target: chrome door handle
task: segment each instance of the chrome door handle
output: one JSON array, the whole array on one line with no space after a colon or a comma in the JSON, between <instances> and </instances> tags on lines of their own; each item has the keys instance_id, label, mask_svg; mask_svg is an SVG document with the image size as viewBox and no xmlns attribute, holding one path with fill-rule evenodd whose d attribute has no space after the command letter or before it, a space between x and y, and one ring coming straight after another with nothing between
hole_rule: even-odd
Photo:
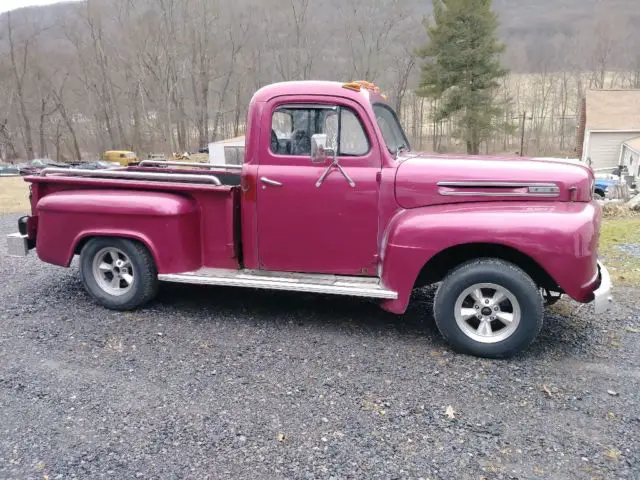
<instances>
[{"instance_id":1,"label":"chrome door handle","mask_svg":"<svg viewBox=\"0 0 640 480\"><path fill-rule=\"evenodd\" d=\"M284 185L280 182L273 180L270 179L266 177L261 177L260 179L262 183L264 183L273 186L282 186Z\"/></svg>"}]
</instances>

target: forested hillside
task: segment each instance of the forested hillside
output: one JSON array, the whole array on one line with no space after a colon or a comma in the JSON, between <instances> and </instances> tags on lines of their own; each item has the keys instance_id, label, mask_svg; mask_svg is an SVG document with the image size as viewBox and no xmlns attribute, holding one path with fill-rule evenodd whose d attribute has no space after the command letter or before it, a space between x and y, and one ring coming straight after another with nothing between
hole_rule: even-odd
<instances>
[{"instance_id":1,"label":"forested hillside","mask_svg":"<svg viewBox=\"0 0 640 480\"><path fill-rule=\"evenodd\" d=\"M430 13L430 0L135 0L93 0L89 3L72 3L20 10L0 16L0 158L22 158L48 156L61 160L93 157L106 148L130 148L142 153L193 150L209 141L242 133L246 108L253 92L267 82L295 79L366 79L379 83L399 110L414 143L423 148L444 149L457 147L449 141L450 125L429 123L430 103L413 95L420 67L414 51L428 40L421 20ZM494 0L494 5L501 18L501 37L508 47L503 60L512 73L500 93L513 106L504 120L518 126L518 117L524 110L533 117L526 133L527 145L539 152L566 152L571 150L576 107L585 87L640 87L640 4L635 0ZM518 136L511 129L505 129L504 134L485 147L489 150L510 150Z\"/></svg>"}]
</instances>

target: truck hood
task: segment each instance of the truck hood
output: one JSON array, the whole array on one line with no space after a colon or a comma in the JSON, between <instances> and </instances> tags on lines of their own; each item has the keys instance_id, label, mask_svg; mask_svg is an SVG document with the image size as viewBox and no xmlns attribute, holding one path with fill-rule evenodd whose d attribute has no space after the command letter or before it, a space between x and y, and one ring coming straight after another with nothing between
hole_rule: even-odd
<instances>
[{"instance_id":1,"label":"truck hood","mask_svg":"<svg viewBox=\"0 0 640 480\"><path fill-rule=\"evenodd\" d=\"M415 208L423 206L453 203L487 201L568 201L589 202L592 198L594 176L590 168L578 161L528 158L451 156L412 153L398 159L395 186L396 199L403 208Z\"/></svg>"}]
</instances>

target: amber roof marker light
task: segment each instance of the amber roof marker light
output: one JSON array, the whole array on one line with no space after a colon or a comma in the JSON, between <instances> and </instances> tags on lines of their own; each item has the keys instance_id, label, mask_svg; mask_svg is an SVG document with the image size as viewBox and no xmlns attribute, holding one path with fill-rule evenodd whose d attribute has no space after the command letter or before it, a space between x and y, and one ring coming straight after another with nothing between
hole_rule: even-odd
<instances>
[{"instance_id":1,"label":"amber roof marker light","mask_svg":"<svg viewBox=\"0 0 640 480\"><path fill-rule=\"evenodd\" d=\"M354 91L359 92L360 92L362 87L361 86L359 83L355 82L351 82L343 84L343 88Z\"/></svg>"},{"instance_id":2,"label":"amber roof marker light","mask_svg":"<svg viewBox=\"0 0 640 480\"><path fill-rule=\"evenodd\" d=\"M358 92L359 92L363 89L367 90L371 92L376 93L382 96L386 101L387 96L381 92L381 90L378 86L371 82L363 80L359 80L357 81L353 81L343 84L343 88Z\"/></svg>"}]
</instances>

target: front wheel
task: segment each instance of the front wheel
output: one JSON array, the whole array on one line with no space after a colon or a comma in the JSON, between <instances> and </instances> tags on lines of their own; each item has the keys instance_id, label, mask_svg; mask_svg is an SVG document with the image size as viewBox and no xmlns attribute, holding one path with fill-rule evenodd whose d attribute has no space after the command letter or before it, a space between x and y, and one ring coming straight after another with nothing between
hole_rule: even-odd
<instances>
[{"instance_id":1,"label":"front wheel","mask_svg":"<svg viewBox=\"0 0 640 480\"><path fill-rule=\"evenodd\" d=\"M544 311L542 297L536 284L523 270L508 262L495 259L482 259L464 264L449 273L438 289L434 302L434 315L437 326L442 334L456 350L481 357L492 358L504 358L509 357L525 349L532 343L542 327Z\"/></svg>"},{"instance_id":2,"label":"front wheel","mask_svg":"<svg viewBox=\"0 0 640 480\"><path fill-rule=\"evenodd\" d=\"M99 303L107 308L115 310L132 310L147 303L156 296L158 285L157 270L153 259L145 246L137 242L128 239L103 237L90 239L82 249L80 261L80 269L82 281L87 292Z\"/></svg>"}]
</instances>

